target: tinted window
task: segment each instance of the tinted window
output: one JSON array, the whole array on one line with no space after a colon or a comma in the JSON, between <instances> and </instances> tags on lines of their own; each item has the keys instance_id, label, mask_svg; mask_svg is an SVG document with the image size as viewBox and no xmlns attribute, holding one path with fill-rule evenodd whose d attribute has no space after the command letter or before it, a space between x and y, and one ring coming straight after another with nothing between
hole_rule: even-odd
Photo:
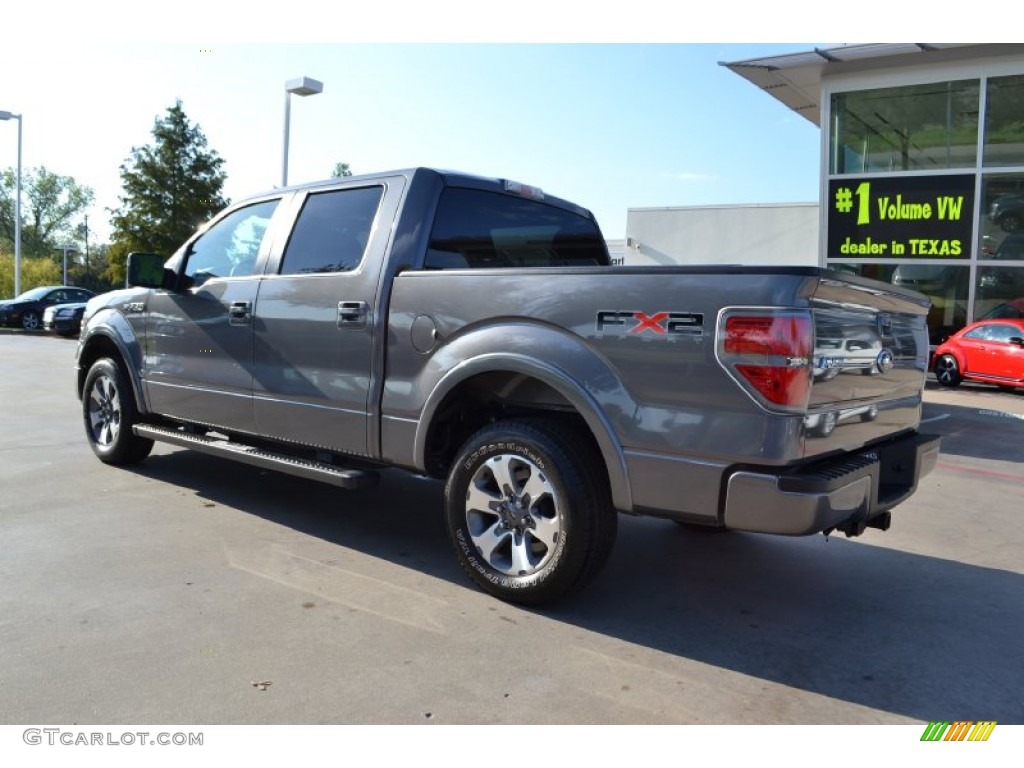
<instances>
[{"instance_id":1,"label":"tinted window","mask_svg":"<svg viewBox=\"0 0 1024 768\"><path fill-rule=\"evenodd\" d=\"M1000 259L1024 259L1024 235L1015 234L1011 234L1004 239L991 258Z\"/></svg>"},{"instance_id":2,"label":"tinted window","mask_svg":"<svg viewBox=\"0 0 1024 768\"><path fill-rule=\"evenodd\" d=\"M584 266L607 265L610 260L599 230L592 220L566 210L532 200L496 193L464 189L449 189L442 193L425 263L427 269L505 267Z\"/></svg>"},{"instance_id":3,"label":"tinted window","mask_svg":"<svg viewBox=\"0 0 1024 768\"><path fill-rule=\"evenodd\" d=\"M307 197L283 256L280 274L301 274L324 273L354 270L360 264L368 242L376 213L383 194L383 186L337 190L312 194Z\"/></svg>"},{"instance_id":4,"label":"tinted window","mask_svg":"<svg viewBox=\"0 0 1024 768\"><path fill-rule=\"evenodd\" d=\"M236 210L210 227L200 238L193 243L188 253L185 273L197 286L214 277L238 277L252 274L264 235L279 201L270 200Z\"/></svg>"}]
</instances>

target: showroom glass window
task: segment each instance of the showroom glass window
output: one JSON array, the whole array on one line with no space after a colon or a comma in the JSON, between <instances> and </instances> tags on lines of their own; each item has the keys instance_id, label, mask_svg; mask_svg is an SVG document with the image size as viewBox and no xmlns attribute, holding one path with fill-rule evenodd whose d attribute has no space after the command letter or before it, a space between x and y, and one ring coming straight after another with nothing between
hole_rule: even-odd
<instances>
[{"instance_id":1,"label":"showroom glass window","mask_svg":"<svg viewBox=\"0 0 1024 768\"><path fill-rule=\"evenodd\" d=\"M987 79L983 145L983 163L986 169L981 181L982 199L980 209L978 258L981 263L977 272L973 318L1006 317L1020 317L1024 312L1024 232L1024 129L1024 75L1005 76Z\"/></svg>"},{"instance_id":2,"label":"showroom glass window","mask_svg":"<svg viewBox=\"0 0 1024 768\"><path fill-rule=\"evenodd\" d=\"M980 86L978 80L961 80L833 94L831 103L830 172L834 174L854 174L970 168L976 167Z\"/></svg>"},{"instance_id":3,"label":"showroom glass window","mask_svg":"<svg viewBox=\"0 0 1024 768\"><path fill-rule=\"evenodd\" d=\"M983 162L986 167L1001 166L1024 166L1024 74L1006 77L993 77L988 79L986 90L986 106Z\"/></svg>"}]
</instances>

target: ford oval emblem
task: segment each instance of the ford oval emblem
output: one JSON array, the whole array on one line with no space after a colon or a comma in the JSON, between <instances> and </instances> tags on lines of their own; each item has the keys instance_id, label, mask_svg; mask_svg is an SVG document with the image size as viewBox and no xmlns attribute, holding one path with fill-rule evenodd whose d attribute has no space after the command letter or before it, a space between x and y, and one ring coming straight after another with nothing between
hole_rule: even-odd
<instances>
[{"instance_id":1,"label":"ford oval emblem","mask_svg":"<svg viewBox=\"0 0 1024 768\"><path fill-rule=\"evenodd\" d=\"M894 367L895 362L893 353L887 349L883 349L878 355L876 359L876 366L879 372L884 374L890 372Z\"/></svg>"}]
</instances>

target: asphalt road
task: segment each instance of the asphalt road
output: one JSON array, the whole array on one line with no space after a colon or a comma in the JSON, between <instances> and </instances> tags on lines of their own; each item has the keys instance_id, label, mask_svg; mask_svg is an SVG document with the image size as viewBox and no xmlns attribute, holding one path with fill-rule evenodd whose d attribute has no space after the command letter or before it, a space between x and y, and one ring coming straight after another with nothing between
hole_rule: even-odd
<instances>
[{"instance_id":1,"label":"asphalt road","mask_svg":"<svg viewBox=\"0 0 1024 768\"><path fill-rule=\"evenodd\" d=\"M131 471L102 465L87 448L73 386L73 341L39 335L3 334L0 345L0 723L219 723L890 724L962 719L1024 724L1024 396L967 386L954 393L928 389L924 428L945 435L941 463L912 499L896 510L890 532L871 531L857 539L695 533L656 519L622 518L617 548L601 577L579 597L545 610L527 610L495 601L476 590L458 568L442 527L440 485L396 472L386 474L379 490L349 492L159 445L150 459Z\"/></svg>"}]
</instances>

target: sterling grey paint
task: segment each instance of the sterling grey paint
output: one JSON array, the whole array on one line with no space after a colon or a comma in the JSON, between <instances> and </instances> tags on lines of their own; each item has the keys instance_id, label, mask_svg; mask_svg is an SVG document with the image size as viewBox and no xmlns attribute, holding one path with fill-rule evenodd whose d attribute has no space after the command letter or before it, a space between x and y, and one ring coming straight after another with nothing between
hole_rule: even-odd
<instances>
[{"instance_id":1,"label":"sterling grey paint","mask_svg":"<svg viewBox=\"0 0 1024 768\"><path fill-rule=\"evenodd\" d=\"M831 521L867 496L862 478L843 488L804 498L790 522L778 517L792 495L771 491L773 478L788 467L822 456L840 456L917 428L928 353L925 298L910 291L816 268L629 268L617 267L421 270L439 194L446 185L503 191L499 181L418 169L278 190L259 199L281 197L262 245L254 276L218 279L186 291L137 289L116 292L90 304L79 357L102 335L116 340L144 409L186 421L423 471L431 422L447 396L472 377L499 371L542 382L561 405L581 415L599 445L617 509L682 518L733 522L740 528L797 533L810 518ZM750 308L791 309L813 317L816 334L810 409L806 412L767 406L746 388L720 356L720 327L729 312ZM353 272L284 276L276 272L305 194L367 184L383 185L385 191L363 263ZM627 326L631 312L678 321L678 334ZM237 302L247 302L246 322L231 322L230 309ZM820 436L812 425L832 413L835 429ZM355 322L341 322L342 307L355 308ZM580 212L575 205L549 197L547 202ZM180 263L188 242L170 263ZM218 353L204 352L216 338Z\"/></svg>"}]
</instances>

